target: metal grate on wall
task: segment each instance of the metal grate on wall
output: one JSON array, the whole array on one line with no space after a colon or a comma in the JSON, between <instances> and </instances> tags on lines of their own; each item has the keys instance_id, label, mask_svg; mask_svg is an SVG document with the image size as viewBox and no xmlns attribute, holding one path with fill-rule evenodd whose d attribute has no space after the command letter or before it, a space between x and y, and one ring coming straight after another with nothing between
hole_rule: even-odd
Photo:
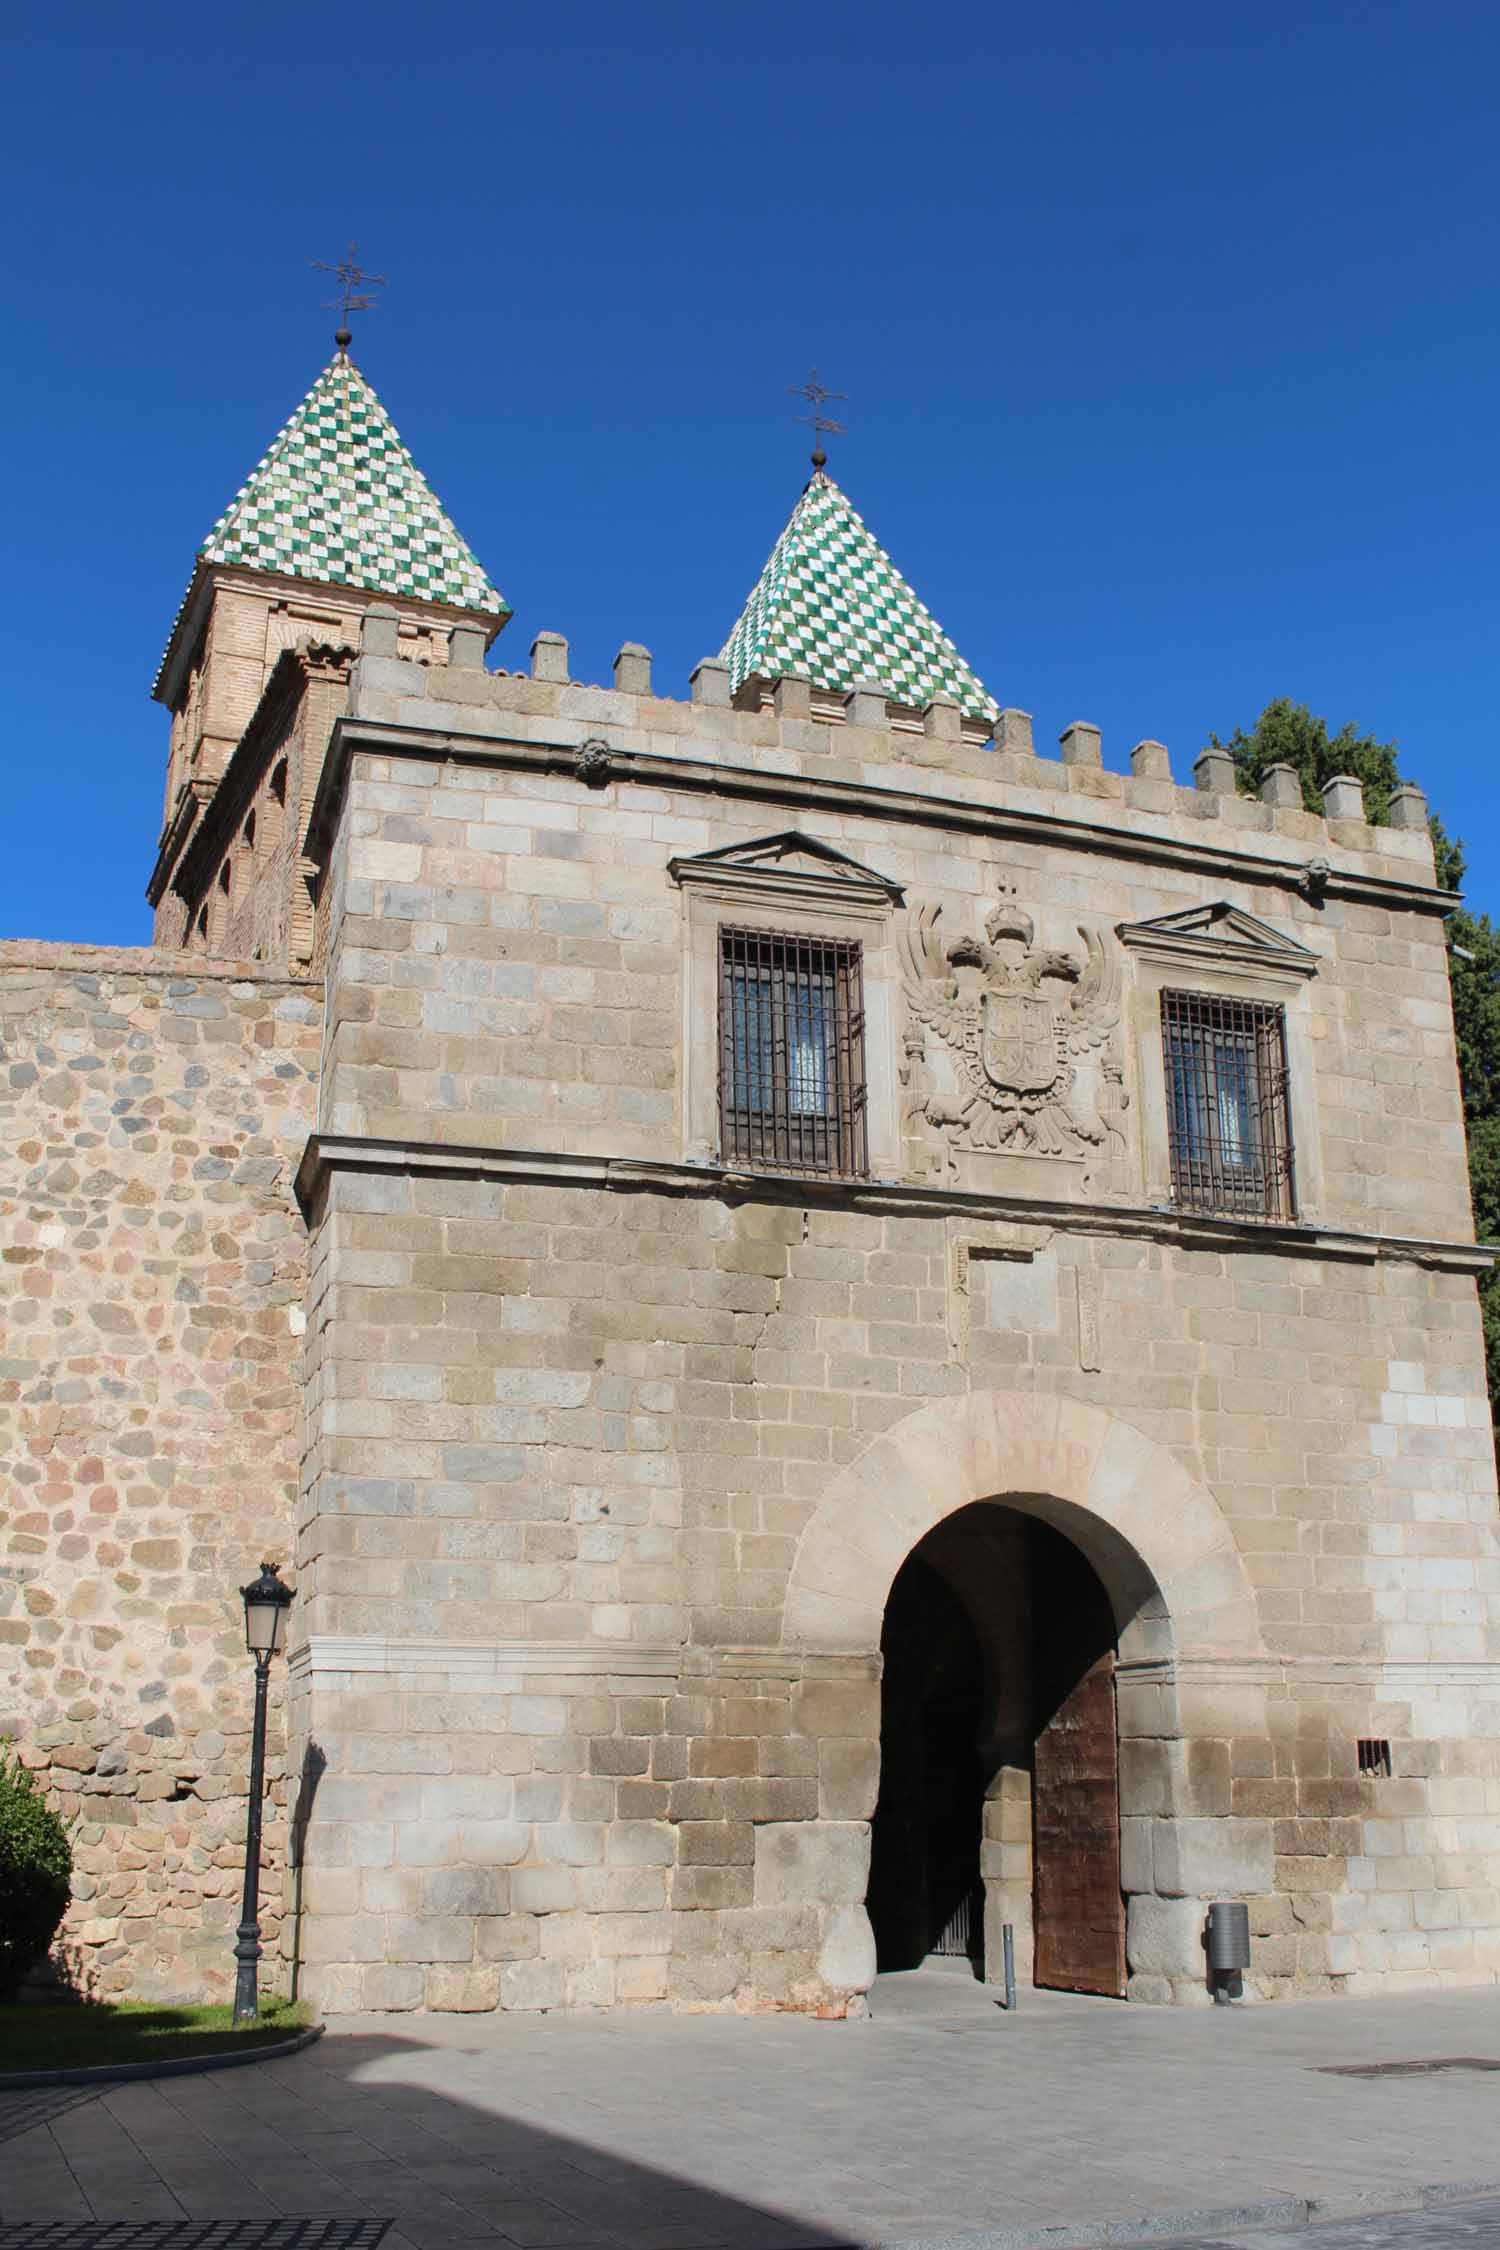
<instances>
[{"instance_id":1,"label":"metal grate on wall","mask_svg":"<svg viewBox=\"0 0 1500 2250\"><path fill-rule=\"evenodd\" d=\"M720 932L719 985L720 1107L722 1152L726 1160L774 1170L863 1176L867 1169L866 1100L860 944L759 929L725 927Z\"/></svg>"},{"instance_id":2,"label":"metal grate on wall","mask_svg":"<svg viewBox=\"0 0 1500 2250\"><path fill-rule=\"evenodd\" d=\"M1174 1193L1178 1203L1202 1210L1266 1218L1295 1216L1294 1178L1283 1011L1280 1007L1203 993L1167 991L1162 994L1162 1024Z\"/></svg>"}]
</instances>

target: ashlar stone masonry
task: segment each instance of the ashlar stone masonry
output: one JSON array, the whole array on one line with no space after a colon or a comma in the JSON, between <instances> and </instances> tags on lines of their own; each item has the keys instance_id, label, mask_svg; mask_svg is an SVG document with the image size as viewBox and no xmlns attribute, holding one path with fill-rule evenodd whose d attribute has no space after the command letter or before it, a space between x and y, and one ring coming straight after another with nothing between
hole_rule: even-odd
<instances>
[{"instance_id":1,"label":"ashlar stone masonry","mask_svg":"<svg viewBox=\"0 0 1500 2250\"><path fill-rule=\"evenodd\" d=\"M875 1965L865 1901L880 1762L881 1615L896 1571L926 1534L976 1501L1064 1531L1099 1572L1118 1621L1119 1805L1130 1989L1138 1998L1201 1997L1203 1903L1220 1893L1252 1900L1261 1991L1493 1973L1496 1966L1495 1504L1439 909L1421 829L1381 830L895 730L482 676L455 702L440 671L362 658L314 823L331 868L327 1066L302 1188L317 1246L309 1319L316 1409L303 1500L297 1733L328 1757L309 1832L309 1974L325 2005L779 2004L839 2014L860 1998ZM870 1178L824 1185L728 1163L713 1142L719 1058L698 915L859 933L863 951ZM1047 947L1095 976L1086 1038L1108 1017L1108 1065L1045 1131L965 1134L955 1097L913 1099L913 947L936 926L970 947ZM1286 1010L1298 1215L1281 1225L1173 1207L1160 1053L1160 990L1178 979L1277 996ZM991 1914L1028 1928L1032 1887L1024 1772L1010 1759L989 1778L984 1878ZM1362 1774L1359 1741L1389 1742L1391 1774Z\"/></svg>"}]
</instances>

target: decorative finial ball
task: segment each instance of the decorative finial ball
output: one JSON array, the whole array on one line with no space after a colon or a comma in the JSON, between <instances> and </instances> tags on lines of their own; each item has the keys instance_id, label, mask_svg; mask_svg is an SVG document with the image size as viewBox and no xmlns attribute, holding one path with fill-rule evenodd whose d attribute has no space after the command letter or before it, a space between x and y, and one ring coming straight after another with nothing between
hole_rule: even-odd
<instances>
[{"instance_id":1,"label":"decorative finial ball","mask_svg":"<svg viewBox=\"0 0 1500 2250\"><path fill-rule=\"evenodd\" d=\"M823 446L817 445L811 455L811 463L815 470L821 471L825 466L828 458Z\"/></svg>"},{"instance_id":2,"label":"decorative finial ball","mask_svg":"<svg viewBox=\"0 0 1500 2250\"><path fill-rule=\"evenodd\" d=\"M345 327L340 327L335 334L335 342L340 351L346 351L352 340L352 333Z\"/></svg>"}]
</instances>

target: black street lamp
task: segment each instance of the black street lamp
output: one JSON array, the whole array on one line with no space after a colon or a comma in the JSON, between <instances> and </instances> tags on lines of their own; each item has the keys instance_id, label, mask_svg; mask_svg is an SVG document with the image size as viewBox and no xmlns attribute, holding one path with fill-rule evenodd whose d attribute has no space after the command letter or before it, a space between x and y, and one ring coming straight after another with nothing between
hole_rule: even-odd
<instances>
[{"instance_id":1,"label":"black street lamp","mask_svg":"<svg viewBox=\"0 0 1500 2250\"><path fill-rule=\"evenodd\" d=\"M241 1917L234 1951L237 1967L232 2020L237 2024L254 2020L258 2012L257 1967L261 1954L258 1908L268 1676L272 1657L284 1644L288 1610L295 1593L281 1581L275 1566L264 1562L259 1577L241 1589L245 1612L246 1642L256 1666L255 1696L247 1815L244 1881Z\"/></svg>"}]
</instances>

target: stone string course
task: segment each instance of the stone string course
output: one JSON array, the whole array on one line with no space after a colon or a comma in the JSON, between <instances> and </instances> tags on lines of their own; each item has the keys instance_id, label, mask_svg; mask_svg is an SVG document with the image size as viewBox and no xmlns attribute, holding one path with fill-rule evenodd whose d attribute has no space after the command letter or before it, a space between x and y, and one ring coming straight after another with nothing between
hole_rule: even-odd
<instances>
[{"instance_id":1,"label":"stone string course","mask_svg":"<svg viewBox=\"0 0 1500 2250\"><path fill-rule=\"evenodd\" d=\"M291 1559L306 1236L290 1185L312 1113L320 1038L320 992L247 964L192 962L145 950L0 944L0 1102L5 1160L0 1196L5 1343L0 1368L0 1734L13 1733L72 1827L77 1874L62 1963L81 1990L156 1998L222 1996L230 1987L244 1819L251 1681L236 1590L263 1555ZM283 1719L279 1686L272 1724L268 1940L277 1944L285 1831Z\"/></svg>"}]
</instances>

